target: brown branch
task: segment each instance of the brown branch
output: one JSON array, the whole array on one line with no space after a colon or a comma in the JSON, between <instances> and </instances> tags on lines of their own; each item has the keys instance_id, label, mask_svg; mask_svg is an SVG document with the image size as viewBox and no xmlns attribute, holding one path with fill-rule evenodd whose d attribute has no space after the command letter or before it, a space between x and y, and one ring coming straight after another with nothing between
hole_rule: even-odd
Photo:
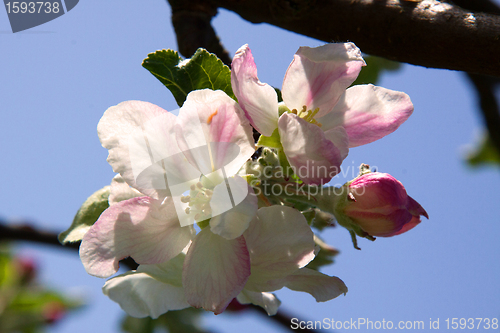
<instances>
[{"instance_id":1,"label":"brown branch","mask_svg":"<svg viewBox=\"0 0 500 333\"><path fill-rule=\"evenodd\" d=\"M57 237L57 233L52 232L48 231L41 231L36 229L28 222L23 222L22 224L12 225L7 225L4 221L0 221L0 241L25 241L48 245L62 247L73 250L78 250L81 242L68 244L64 246L59 242Z\"/></svg>"},{"instance_id":2,"label":"brown branch","mask_svg":"<svg viewBox=\"0 0 500 333\"><path fill-rule=\"evenodd\" d=\"M25 241L54 246L61 248L65 248L78 251L80 242L63 245L58 241L58 234L53 232L34 229L29 222L23 222L22 224L14 225L9 225L0 219L0 243L3 241ZM268 316L266 311L259 307L254 305L250 305L250 308L254 309L255 311L265 315L268 318L287 328L292 331L310 332L313 333L317 331L309 329L291 329L291 322L292 318L297 318L297 316L286 313L281 310L274 316ZM130 269L137 270L138 264L131 258L127 258L119 262L125 265Z\"/></svg>"},{"instance_id":3,"label":"brown branch","mask_svg":"<svg viewBox=\"0 0 500 333\"><path fill-rule=\"evenodd\" d=\"M304 35L328 42L337 41L353 41L363 52L397 61L428 67L448 69L495 76L500 76L500 66L497 61L500 57L500 17L490 14L469 12L455 5L441 3L435 0L427 0L418 2L379 0L210 0L214 8L225 8L238 14L243 18L254 23L268 23ZM192 0L184 0L185 6L189 7Z\"/></svg>"},{"instance_id":4,"label":"brown branch","mask_svg":"<svg viewBox=\"0 0 500 333\"><path fill-rule=\"evenodd\" d=\"M217 7L214 7L206 1L200 0L168 0L172 10L172 23L176 34L179 51L184 57L191 57L198 48L204 48L210 52L216 54L226 65L230 66L231 60L229 53L225 50L211 25L211 20L217 13Z\"/></svg>"},{"instance_id":5,"label":"brown branch","mask_svg":"<svg viewBox=\"0 0 500 333\"><path fill-rule=\"evenodd\" d=\"M46 245L54 246L75 251L79 251L80 242L61 244L58 239L58 233L35 229L29 221L14 225L10 225L1 220L0 221L0 242L5 241L26 241ZM130 269L137 269L138 265L132 258L127 258L120 261L120 263L126 266Z\"/></svg>"}]
</instances>

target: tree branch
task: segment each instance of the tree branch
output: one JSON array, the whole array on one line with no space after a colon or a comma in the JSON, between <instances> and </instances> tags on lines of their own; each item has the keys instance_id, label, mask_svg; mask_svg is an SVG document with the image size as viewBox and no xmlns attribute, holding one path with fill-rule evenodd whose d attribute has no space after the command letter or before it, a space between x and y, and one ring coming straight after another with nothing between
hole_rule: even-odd
<instances>
[{"instance_id":1,"label":"tree branch","mask_svg":"<svg viewBox=\"0 0 500 333\"><path fill-rule=\"evenodd\" d=\"M425 0L416 2L388 0L210 0L213 6L231 10L250 22L257 23L265 22L300 34L328 42L337 41L353 41L363 52L393 60L428 67L456 70L495 76L500 76L500 67L497 60L500 56L500 17L495 15L467 11L455 5L432 0ZM191 1L185 0L187 7Z\"/></svg>"},{"instance_id":2,"label":"tree branch","mask_svg":"<svg viewBox=\"0 0 500 333\"><path fill-rule=\"evenodd\" d=\"M230 66L231 60L229 53L225 50L211 25L211 20L217 13L217 7L214 7L206 1L200 0L168 0L172 10L172 23L176 34L179 51L184 57L191 57L198 48L204 48L210 52L216 54L226 65Z\"/></svg>"}]
</instances>

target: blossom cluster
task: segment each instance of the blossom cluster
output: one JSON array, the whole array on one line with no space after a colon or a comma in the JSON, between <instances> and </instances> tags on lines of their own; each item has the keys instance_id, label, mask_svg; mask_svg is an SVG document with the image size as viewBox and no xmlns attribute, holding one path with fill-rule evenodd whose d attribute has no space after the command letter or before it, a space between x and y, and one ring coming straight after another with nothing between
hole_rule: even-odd
<instances>
[{"instance_id":1,"label":"blossom cluster","mask_svg":"<svg viewBox=\"0 0 500 333\"><path fill-rule=\"evenodd\" d=\"M235 297L242 304L251 303L262 307L271 315L276 314L280 301L272 292L284 288L310 293L318 302L328 301L348 291L341 279L306 267L316 256L320 247L307 218L307 211L322 211L330 214L355 237L391 236L405 232L419 223L421 215L427 216L422 207L406 193L403 185L389 175L363 172L358 178L344 185L345 191L318 191L340 171L340 166L351 148L373 142L396 130L412 114L413 106L407 94L371 85L351 86L365 64L360 51L353 43L337 43L314 48L300 47L284 76L281 103L274 88L259 81L256 67L250 48L246 45L238 50L232 62L231 84L237 102L221 90L195 90L189 93L177 116L153 104L139 101L124 102L107 109L97 127L101 143L109 152L108 161L118 175L112 180L108 207L81 240L80 256L87 273L106 279L118 272L120 259L131 257L140 265L136 270L112 277L104 285L103 292L134 317L157 317L167 311L195 307L221 314ZM284 189L278 194L265 192L268 186ZM253 128L262 135L256 146L253 137ZM260 157L256 157L257 147L264 147ZM314 196L306 190L315 188Z\"/></svg>"}]
</instances>

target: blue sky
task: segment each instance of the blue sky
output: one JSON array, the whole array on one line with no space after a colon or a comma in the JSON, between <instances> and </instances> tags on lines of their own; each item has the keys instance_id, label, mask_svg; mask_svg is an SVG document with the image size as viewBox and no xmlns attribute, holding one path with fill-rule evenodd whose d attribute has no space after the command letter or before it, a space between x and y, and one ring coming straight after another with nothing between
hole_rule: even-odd
<instances>
[{"instance_id":1,"label":"blue sky","mask_svg":"<svg viewBox=\"0 0 500 333\"><path fill-rule=\"evenodd\" d=\"M428 211L430 218L410 232L393 238L380 238L373 242L360 239L361 252L353 248L347 231L339 227L322 232L323 239L342 251L333 264L322 271L340 277L349 288L348 294L326 303L316 303L310 295L284 290L276 292L285 310L307 320L368 318L373 321L424 321L427 329L430 318L440 320L440 330L446 330L445 318L500 318L500 310L499 224L500 209L499 200L500 176L496 169L471 169L463 161L463 146L474 142L482 127L474 94L461 73L405 65L399 72L385 74L377 85L409 93L415 107L414 115L394 133L372 144L352 149L343 166L350 177L359 164L367 163L393 175L404 184L409 194ZM40 228L61 231L68 227L81 203L92 193L110 182L114 174L106 161L107 151L101 147L96 132L97 123L107 108L126 100L145 100L169 110L178 108L172 96L141 64L148 53L177 46L170 20L170 9L165 0L147 2L109 0L105 1L81 1L72 11L53 21L23 32L12 34L5 11L0 10L0 101L0 147L2 183L0 194L0 217L11 219L28 219ZM117 332L122 310L100 292L104 281L87 275L76 254L70 251L57 251L47 247L24 244L17 247L19 253L36 258L40 262L42 282L67 292L85 295L88 305L51 328L49 332ZM280 87L286 69L299 46L319 46L321 42L265 25L251 25L230 12L220 11L213 23L226 48L232 53L247 42L253 51L261 81ZM213 331L226 332L280 331L272 322L250 314L238 316L225 313L218 316L207 313L203 320ZM331 182L339 185L350 179L338 177Z\"/></svg>"}]
</instances>

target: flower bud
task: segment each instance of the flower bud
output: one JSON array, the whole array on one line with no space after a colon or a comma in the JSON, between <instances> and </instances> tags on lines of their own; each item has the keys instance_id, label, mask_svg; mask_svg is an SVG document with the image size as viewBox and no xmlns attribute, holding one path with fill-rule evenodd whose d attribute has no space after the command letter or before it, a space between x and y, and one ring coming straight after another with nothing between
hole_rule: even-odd
<instances>
[{"instance_id":1,"label":"flower bud","mask_svg":"<svg viewBox=\"0 0 500 333\"><path fill-rule=\"evenodd\" d=\"M400 182L390 175L385 173L372 172L363 174L352 181L344 185L344 195L338 202L335 208L335 214L340 224L344 226L359 236L373 239L373 236L388 237L403 233L411 229L421 222L420 217L422 215L428 218L426 211L415 200L408 196L404 187Z\"/></svg>"}]
</instances>

